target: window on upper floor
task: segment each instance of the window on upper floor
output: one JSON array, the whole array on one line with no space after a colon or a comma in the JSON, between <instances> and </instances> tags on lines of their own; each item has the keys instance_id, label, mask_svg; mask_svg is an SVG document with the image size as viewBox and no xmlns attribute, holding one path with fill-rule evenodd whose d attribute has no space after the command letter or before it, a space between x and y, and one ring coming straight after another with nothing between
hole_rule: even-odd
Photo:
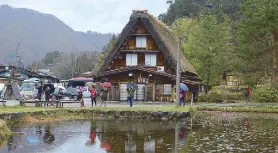
<instances>
[{"instance_id":1,"label":"window on upper floor","mask_svg":"<svg viewBox=\"0 0 278 153\"><path fill-rule=\"evenodd\" d=\"M134 66L138 65L138 61L137 54L126 54L126 66Z\"/></svg>"},{"instance_id":2,"label":"window on upper floor","mask_svg":"<svg viewBox=\"0 0 278 153\"><path fill-rule=\"evenodd\" d=\"M145 54L145 66L157 66L157 55L155 54Z\"/></svg>"},{"instance_id":3,"label":"window on upper floor","mask_svg":"<svg viewBox=\"0 0 278 153\"><path fill-rule=\"evenodd\" d=\"M146 48L147 46L147 40L146 36L137 36L136 39L136 48Z\"/></svg>"}]
</instances>

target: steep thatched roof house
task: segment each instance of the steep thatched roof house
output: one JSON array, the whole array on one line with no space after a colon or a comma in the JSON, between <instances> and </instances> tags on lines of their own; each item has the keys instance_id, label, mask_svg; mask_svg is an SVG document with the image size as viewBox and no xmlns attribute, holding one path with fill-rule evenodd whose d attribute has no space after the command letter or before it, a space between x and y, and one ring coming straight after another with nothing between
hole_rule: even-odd
<instances>
[{"instance_id":1,"label":"steep thatched roof house","mask_svg":"<svg viewBox=\"0 0 278 153\"><path fill-rule=\"evenodd\" d=\"M141 10L135 10L132 14L128 23L124 28L122 32L119 36L112 50L107 54L95 75L96 79L107 78L114 85L110 95L110 100L125 100L126 98L125 87L126 89L125 83L129 81L137 82L139 86L136 99L140 100L151 101L169 101L173 98L176 70L176 61L177 41L172 32L168 27L151 15L147 13L147 10L139 11ZM181 81L186 83L191 89L197 90L199 82L198 82L196 70L190 63L183 53L181 56L181 68L182 74Z\"/></svg>"}]
</instances>

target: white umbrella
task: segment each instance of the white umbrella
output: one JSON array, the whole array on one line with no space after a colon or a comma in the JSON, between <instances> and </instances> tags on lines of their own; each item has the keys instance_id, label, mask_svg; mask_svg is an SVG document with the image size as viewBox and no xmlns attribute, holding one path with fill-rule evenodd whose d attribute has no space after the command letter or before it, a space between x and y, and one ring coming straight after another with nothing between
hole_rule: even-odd
<instances>
[{"instance_id":1,"label":"white umbrella","mask_svg":"<svg viewBox=\"0 0 278 153\"><path fill-rule=\"evenodd\" d=\"M65 87L61 86L57 86L57 88L59 88L63 90L65 90Z\"/></svg>"}]
</instances>

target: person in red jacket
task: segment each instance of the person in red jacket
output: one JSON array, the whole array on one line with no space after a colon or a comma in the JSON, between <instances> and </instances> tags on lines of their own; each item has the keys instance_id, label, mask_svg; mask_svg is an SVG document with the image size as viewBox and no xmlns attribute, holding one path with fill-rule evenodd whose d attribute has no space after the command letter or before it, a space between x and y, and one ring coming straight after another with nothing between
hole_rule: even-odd
<instances>
[{"instance_id":1,"label":"person in red jacket","mask_svg":"<svg viewBox=\"0 0 278 153\"><path fill-rule=\"evenodd\" d=\"M180 90L180 100L179 105L182 106L182 105L185 106L185 100L186 92L182 90Z\"/></svg>"},{"instance_id":2,"label":"person in red jacket","mask_svg":"<svg viewBox=\"0 0 278 153\"><path fill-rule=\"evenodd\" d=\"M247 103L248 102L250 102L251 90L252 89L248 86L246 86L245 91L245 95Z\"/></svg>"},{"instance_id":3,"label":"person in red jacket","mask_svg":"<svg viewBox=\"0 0 278 153\"><path fill-rule=\"evenodd\" d=\"M97 95L96 90L94 86L92 86L92 88L90 90L91 95L92 107L95 102L95 107L96 105L96 97Z\"/></svg>"}]
</instances>

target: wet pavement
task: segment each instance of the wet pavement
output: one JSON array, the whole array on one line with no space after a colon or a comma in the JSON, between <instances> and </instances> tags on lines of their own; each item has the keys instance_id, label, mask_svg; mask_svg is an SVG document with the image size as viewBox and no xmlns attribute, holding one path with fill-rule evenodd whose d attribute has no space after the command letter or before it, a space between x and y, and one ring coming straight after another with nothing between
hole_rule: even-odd
<instances>
[{"instance_id":1,"label":"wet pavement","mask_svg":"<svg viewBox=\"0 0 278 153\"><path fill-rule=\"evenodd\" d=\"M233 107L248 106L252 107L269 106L278 106L278 104L276 103L258 103L254 102L248 103L240 102L242 103L193 103L192 105L195 106L210 106L229 107ZM175 103L165 102L147 102L135 101L134 103L134 107L142 107L157 106L155 107L164 106L173 106L177 105ZM107 103L107 107L129 107L129 106L128 102L124 101L120 102L116 101L108 101ZM70 104L66 104L65 102L64 107L67 108L76 108L80 107L80 104L76 103ZM7 101L6 104L8 106L12 106L19 105L19 101ZM90 107L91 107L91 99L89 98L84 98L85 106ZM34 104L26 104L26 106L34 106ZM98 101L97 106L100 106L101 103L99 102ZM187 105L191 105L189 102Z\"/></svg>"}]
</instances>

